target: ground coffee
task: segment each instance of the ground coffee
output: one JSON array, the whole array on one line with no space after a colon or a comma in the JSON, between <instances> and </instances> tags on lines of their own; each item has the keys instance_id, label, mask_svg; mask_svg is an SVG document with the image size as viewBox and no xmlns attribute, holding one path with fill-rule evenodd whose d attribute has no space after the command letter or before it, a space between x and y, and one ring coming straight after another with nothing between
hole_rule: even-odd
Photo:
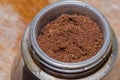
<instances>
[{"instance_id":1,"label":"ground coffee","mask_svg":"<svg viewBox=\"0 0 120 80\"><path fill-rule=\"evenodd\" d=\"M78 62L86 60L94 56L99 51L102 46L104 41L102 32L101 31L98 25L93 20L88 17L81 15L74 14L72 15L67 14L63 14L58 17L58 18L53 21L49 23L40 31L40 35L38 37L38 43L40 47L46 54L55 59L64 62Z\"/></svg>"}]
</instances>

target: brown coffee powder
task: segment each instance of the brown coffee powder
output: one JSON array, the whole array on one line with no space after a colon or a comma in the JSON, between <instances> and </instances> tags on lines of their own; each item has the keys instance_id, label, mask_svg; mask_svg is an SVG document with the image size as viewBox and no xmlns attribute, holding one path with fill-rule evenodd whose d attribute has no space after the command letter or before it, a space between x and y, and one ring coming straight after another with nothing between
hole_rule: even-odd
<instances>
[{"instance_id":1,"label":"brown coffee powder","mask_svg":"<svg viewBox=\"0 0 120 80\"><path fill-rule=\"evenodd\" d=\"M94 56L99 51L103 44L104 40L103 35L98 25L92 20L88 17L81 15L74 14L72 15L66 14L62 14L62 15L58 17L58 18L51 22L46 25L41 31L41 33L38 38L38 42L40 47L46 54L55 59L64 62L78 62L86 60Z\"/></svg>"}]
</instances>

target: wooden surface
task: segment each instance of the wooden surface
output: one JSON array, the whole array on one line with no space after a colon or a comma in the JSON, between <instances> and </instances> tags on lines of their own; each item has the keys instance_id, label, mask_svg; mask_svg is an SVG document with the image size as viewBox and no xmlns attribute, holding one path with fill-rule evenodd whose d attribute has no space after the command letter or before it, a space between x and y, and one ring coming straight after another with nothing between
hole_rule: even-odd
<instances>
[{"instance_id":1,"label":"wooden surface","mask_svg":"<svg viewBox=\"0 0 120 80\"><path fill-rule=\"evenodd\" d=\"M16 54L20 52L20 42L24 31L26 27L29 22L27 23L25 23L25 21L21 19L21 15L17 12L12 4L5 3L1 3L0 6L0 80L10 80L10 73L14 58ZM97 8L105 15L109 22L111 26L114 30L117 36L118 40L119 50L120 48L120 16L120 0L111 0L107 1L103 0L83 0L81 1L87 2L91 4ZM120 80L120 50L119 53L116 63L116 64L110 73L104 80ZM58 0L49 0L51 3Z\"/></svg>"}]
</instances>

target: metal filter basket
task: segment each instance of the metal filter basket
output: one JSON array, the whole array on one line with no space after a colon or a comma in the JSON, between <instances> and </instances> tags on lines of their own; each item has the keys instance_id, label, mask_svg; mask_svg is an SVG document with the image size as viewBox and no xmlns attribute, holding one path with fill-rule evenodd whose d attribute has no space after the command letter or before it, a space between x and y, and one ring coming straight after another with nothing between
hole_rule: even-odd
<instances>
[{"instance_id":1,"label":"metal filter basket","mask_svg":"<svg viewBox=\"0 0 120 80\"><path fill-rule=\"evenodd\" d=\"M36 79L32 78L35 80L59 80L64 79L90 80L99 80L103 78L104 78L105 74L106 76L113 66L117 56L118 51L118 47L117 42L115 35L104 15L94 7L86 3L81 2L77 1L67 0L66 1L62 1L54 3L46 7L38 13L26 31L23 38L22 45L22 52L25 66L26 66L29 72L29 74L33 74L34 77L36 77ZM81 62L71 63L66 63L55 60L47 55L42 51L38 45L37 40L38 34L39 36L39 31L49 22L53 20L63 13L73 14L75 13L87 16L89 17L97 23L102 31L104 36L104 43L102 47L98 53L96 55L89 59ZM25 74L23 76L28 74L23 73Z\"/></svg>"}]
</instances>

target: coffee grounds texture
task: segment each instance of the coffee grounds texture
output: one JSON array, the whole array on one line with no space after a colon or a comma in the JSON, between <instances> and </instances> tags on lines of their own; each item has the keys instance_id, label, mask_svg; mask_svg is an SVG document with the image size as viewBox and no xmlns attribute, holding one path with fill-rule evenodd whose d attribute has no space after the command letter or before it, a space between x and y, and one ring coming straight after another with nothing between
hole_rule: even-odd
<instances>
[{"instance_id":1,"label":"coffee grounds texture","mask_svg":"<svg viewBox=\"0 0 120 80\"><path fill-rule=\"evenodd\" d=\"M100 28L96 23L96 22L92 20L92 19L88 17L83 15L73 14L72 15L66 14L62 14L54 20L50 22L40 31L40 35L38 37L38 43L40 47L47 55L56 60L63 62L73 63L74 62L80 62L88 59L96 55L96 54L101 48L104 42L103 34Z\"/></svg>"}]
</instances>

